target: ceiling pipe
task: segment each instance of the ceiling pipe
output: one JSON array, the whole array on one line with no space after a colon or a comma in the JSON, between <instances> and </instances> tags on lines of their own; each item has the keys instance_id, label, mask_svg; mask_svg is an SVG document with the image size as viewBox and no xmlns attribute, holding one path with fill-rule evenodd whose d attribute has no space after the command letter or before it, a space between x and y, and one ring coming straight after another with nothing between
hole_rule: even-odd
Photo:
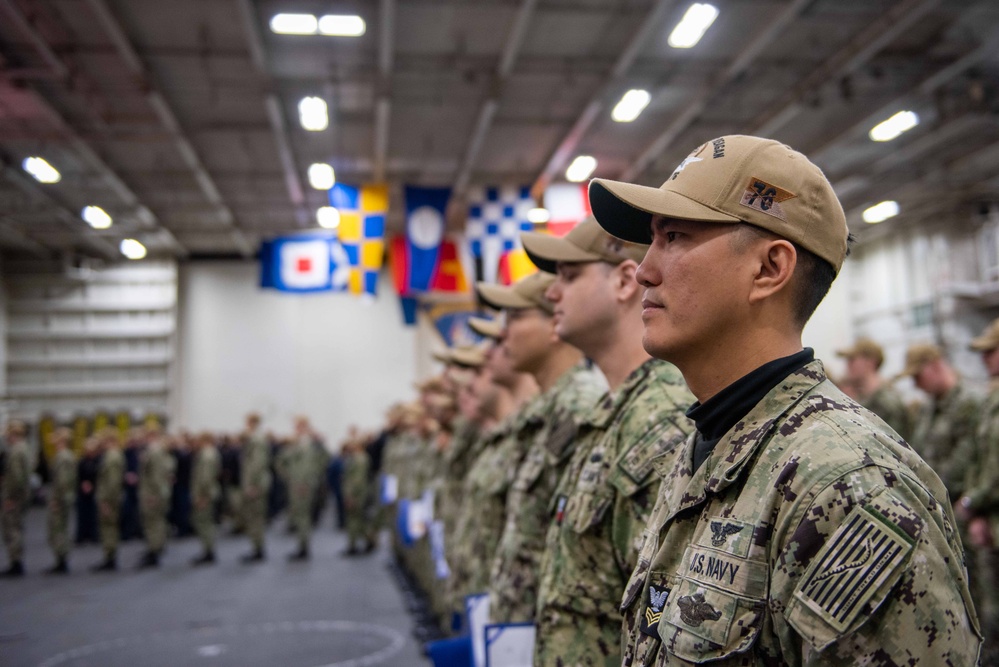
<instances>
[{"instance_id":1,"label":"ceiling pipe","mask_svg":"<svg viewBox=\"0 0 999 667\"><path fill-rule=\"evenodd\" d=\"M10 20L26 37L34 49L46 63L53 78L63 79L69 76L69 70L63 61L52 49L44 38L34 27L13 0L0 0L0 11L4 12Z\"/></svg>"},{"instance_id":2,"label":"ceiling pipe","mask_svg":"<svg viewBox=\"0 0 999 667\"><path fill-rule=\"evenodd\" d=\"M679 4L678 0L658 0L640 22L639 27L629 40L612 69L565 136L561 140L532 186L532 195L538 200L556 174L560 172L604 107L606 98L615 84L628 72L648 40L661 25L668 14Z\"/></svg>"},{"instance_id":3,"label":"ceiling pipe","mask_svg":"<svg viewBox=\"0 0 999 667\"><path fill-rule=\"evenodd\" d=\"M394 33L396 5L394 0L381 0L379 6L380 25L379 30L378 71L377 97L375 105L374 132L373 179L376 183L386 181L391 112L391 80L394 58Z\"/></svg>"},{"instance_id":4,"label":"ceiling pipe","mask_svg":"<svg viewBox=\"0 0 999 667\"><path fill-rule=\"evenodd\" d=\"M120 56L146 91L146 99L156 114L161 123L171 135L176 148L193 175L205 197L218 208L220 220L225 225L233 228L233 235L244 257L252 257L254 250L247 236L236 224L235 216L224 200L221 194L190 141L186 137L175 114L163 96L155 89L144 64L119 23L104 0L86 0L88 4L99 20Z\"/></svg>"},{"instance_id":5,"label":"ceiling pipe","mask_svg":"<svg viewBox=\"0 0 999 667\"><path fill-rule=\"evenodd\" d=\"M499 61L490 93L480 108L474 130L455 180L454 191L459 198L467 188L476 161L487 136L499 107L499 101L508 78L512 72L515 62L520 51L539 0L523 0L519 8Z\"/></svg>"},{"instance_id":6,"label":"ceiling pipe","mask_svg":"<svg viewBox=\"0 0 999 667\"><path fill-rule=\"evenodd\" d=\"M777 39L813 0L792 0L775 19L767 24L766 29L761 32L735 58L718 78L707 83L687 105L674 120L618 178L624 181L634 181L671 146L674 142L702 113L711 99L723 88L746 72L765 49Z\"/></svg>"},{"instance_id":7,"label":"ceiling pipe","mask_svg":"<svg viewBox=\"0 0 999 667\"><path fill-rule=\"evenodd\" d=\"M296 221L303 228L309 225L309 213L306 209L304 189L290 139L287 120L275 87L267 62L267 54L254 5L252 0L237 0L247 35L248 46L252 59L260 74L264 76L271 91L265 96L265 107L284 173L285 182L289 198L295 209Z\"/></svg>"},{"instance_id":8,"label":"ceiling pipe","mask_svg":"<svg viewBox=\"0 0 999 667\"><path fill-rule=\"evenodd\" d=\"M940 4L941 0L906 0L897 4L855 36L843 47L822 63L780 98L777 102L751 122L746 130L748 134L770 137L796 117L805 109L804 99L832 80L845 76L857 70L907 30L918 20Z\"/></svg>"}]
</instances>

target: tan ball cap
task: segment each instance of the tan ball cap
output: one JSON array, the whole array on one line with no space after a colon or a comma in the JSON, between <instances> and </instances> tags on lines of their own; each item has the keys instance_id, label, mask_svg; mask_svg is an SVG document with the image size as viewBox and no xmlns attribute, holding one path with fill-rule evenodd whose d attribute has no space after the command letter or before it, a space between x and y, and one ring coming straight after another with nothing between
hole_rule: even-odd
<instances>
[{"instance_id":1,"label":"tan ball cap","mask_svg":"<svg viewBox=\"0 0 999 667\"><path fill-rule=\"evenodd\" d=\"M684 220L724 223L744 222L765 229L806 249L830 263L838 273L846 256L848 233L845 215L831 185L820 169L800 153L776 141L743 135L728 135L704 144L692 152L659 188L602 179L591 180L589 187L589 199L594 216L608 232L627 241L651 244L650 220L653 214Z\"/></svg>"},{"instance_id":2,"label":"tan ball cap","mask_svg":"<svg viewBox=\"0 0 999 667\"><path fill-rule=\"evenodd\" d=\"M499 309L516 309L539 308L550 314L553 314L553 304L544 296L545 292L555 279L552 275L545 273L534 273L509 286L505 286L482 282L477 282L476 287L482 300L492 307Z\"/></svg>"},{"instance_id":3,"label":"tan ball cap","mask_svg":"<svg viewBox=\"0 0 999 667\"><path fill-rule=\"evenodd\" d=\"M478 368L485 364L486 358L486 350L484 346L463 345L450 348L442 352L434 352L432 355L434 359L446 364L455 364L461 366L472 368Z\"/></svg>"},{"instance_id":4,"label":"tan ball cap","mask_svg":"<svg viewBox=\"0 0 999 667\"><path fill-rule=\"evenodd\" d=\"M471 317L468 322L471 329L481 336L495 340L500 340L503 326L500 320L475 317Z\"/></svg>"},{"instance_id":5,"label":"tan ball cap","mask_svg":"<svg viewBox=\"0 0 999 667\"><path fill-rule=\"evenodd\" d=\"M868 338L858 338L852 347L843 349L836 351L837 356L843 357L848 359L859 356L865 357L874 360L877 367L881 366L884 360L884 356L882 347L874 341Z\"/></svg>"},{"instance_id":6,"label":"tan ball cap","mask_svg":"<svg viewBox=\"0 0 999 667\"><path fill-rule=\"evenodd\" d=\"M969 345L969 349L981 352L985 352L993 350L999 347L999 318L991 323L979 337L973 339Z\"/></svg>"},{"instance_id":7,"label":"tan ball cap","mask_svg":"<svg viewBox=\"0 0 999 667\"><path fill-rule=\"evenodd\" d=\"M577 263L602 261L616 266L629 258L640 264L646 253L648 246L619 239L611 235L603 229L593 216L589 216L562 238L536 232L525 232L520 235L525 250L530 260L541 270L548 273L556 273L557 262Z\"/></svg>"},{"instance_id":8,"label":"tan ball cap","mask_svg":"<svg viewBox=\"0 0 999 667\"><path fill-rule=\"evenodd\" d=\"M907 351L906 356L905 365L898 377L909 376L914 376L918 374L926 364L940 359L943 355L941 350L938 346L931 344L913 344Z\"/></svg>"}]
</instances>

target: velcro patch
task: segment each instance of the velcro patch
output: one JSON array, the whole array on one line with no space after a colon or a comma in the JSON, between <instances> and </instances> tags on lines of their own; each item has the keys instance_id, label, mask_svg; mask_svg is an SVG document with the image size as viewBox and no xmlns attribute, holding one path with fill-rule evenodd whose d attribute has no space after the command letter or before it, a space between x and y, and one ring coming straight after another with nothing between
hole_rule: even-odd
<instances>
[{"instance_id":1,"label":"velcro patch","mask_svg":"<svg viewBox=\"0 0 999 667\"><path fill-rule=\"evenodd\" d=\"M670 589L662 586L648 585L645 594L645 604L639 620L639 628L642 633L654 638L660 639L657 628L664 608L670 593Z\"/></svg>"},{"instance_id":2,"label":"velcro patch","mask_svg":"<svg viewBox=\"0 0 999 667\"><path fill-rule=\"evenodd\" d=\"M829 539L810 565L795 593L797 600L822 618L837 632L845 632L864 609L867 602L895 576L899 567L904 565L915 544L915 540L876 508L861 504L845 521Z\"/></svg>"},{"instance_id":3,"label":"velcro patch","mask_svg":"<svg viewBox=\"0 0 999 667\"><path fill-rule=\"evenodd\" d=\"M796 195L759 179L753 177L749 181L741 199L740 204L777 218L786 220L786 215L780 203L796 197Z\"/></svg>"}]
</instances>

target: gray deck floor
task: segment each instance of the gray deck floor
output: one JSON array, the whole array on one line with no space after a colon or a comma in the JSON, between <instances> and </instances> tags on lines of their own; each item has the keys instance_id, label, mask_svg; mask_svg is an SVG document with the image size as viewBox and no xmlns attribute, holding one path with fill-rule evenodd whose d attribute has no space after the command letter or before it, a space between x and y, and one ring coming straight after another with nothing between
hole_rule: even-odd
<instances>
[{"instance_id":1,"label":"gray deck floor","mask_svg":"<svg viewBox=\"0 0 999 667\"><path fill-rule=\"evenodd\" d=\"M338 556L346 538L333 531L328 513L313 536L311 562L289 563L285 556L295 548L280 516L270 527L267 539L268 561L252 566L240 564L239 556L249 550L246 538L220 536L217 565L195 569L188 562L201 551L196 539L171 540L159 570L137 571L134 566L143 550L142 542L125 543L119 553L118 573L92 574L88 568L101 559L98 546L76 547L70 557L71 574L62 578L42 574L52 561L45 540L44 509L30 510L26 534L26 577L18 580L0 580L0 664L4 667L37 666L178 666L231 667L269 665L292 667L391 665L401 667L429 666L410 634L412 623L388 569L388 546L370 557L347 559Z\"/></svg>"}]
</instances>

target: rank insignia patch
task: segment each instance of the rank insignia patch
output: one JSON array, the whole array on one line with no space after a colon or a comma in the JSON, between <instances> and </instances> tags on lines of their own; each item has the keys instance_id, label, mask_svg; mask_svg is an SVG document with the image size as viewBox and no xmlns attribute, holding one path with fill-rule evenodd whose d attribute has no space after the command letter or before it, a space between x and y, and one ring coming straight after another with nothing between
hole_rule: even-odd
<instances>
[{"instance_id":1,"label":"rank insignia patch","mask_svg":"<svg viewBox=\"0 0 999 667\"><path fill-rule=\"evenodd\" d=\"M794 595L838 631L845 631L857 616L883 587L891 584L900 572L914 546L914 539L879 511L869 505L863 505L852 513L830 538L811 564Z\"/></svg>"},{"instance_id":2,"label":"rank insignia patch","mask_svg":"<svg viewBox=\"0 0 999 667\"><path fill-rule=\"evenodd\" d=\"M776 218L786 220L786 215L780 203L796 197L796 195L754 177L750 179L740 201L741 205L749 207Z\"/></svg>"},{"instance_id":3,"label":"rank insignia patch","mask_svg":"<svg viewBox=\"0 0 999 667\"><path fill-rule=\"evenodd\" d=\"M651 585L648 588L648 599L645 608L644 616L640 620L640 629L642 633L652 637L659 638L657 627L670 592L668 588Z\"/></svg>"}]
</instances>

